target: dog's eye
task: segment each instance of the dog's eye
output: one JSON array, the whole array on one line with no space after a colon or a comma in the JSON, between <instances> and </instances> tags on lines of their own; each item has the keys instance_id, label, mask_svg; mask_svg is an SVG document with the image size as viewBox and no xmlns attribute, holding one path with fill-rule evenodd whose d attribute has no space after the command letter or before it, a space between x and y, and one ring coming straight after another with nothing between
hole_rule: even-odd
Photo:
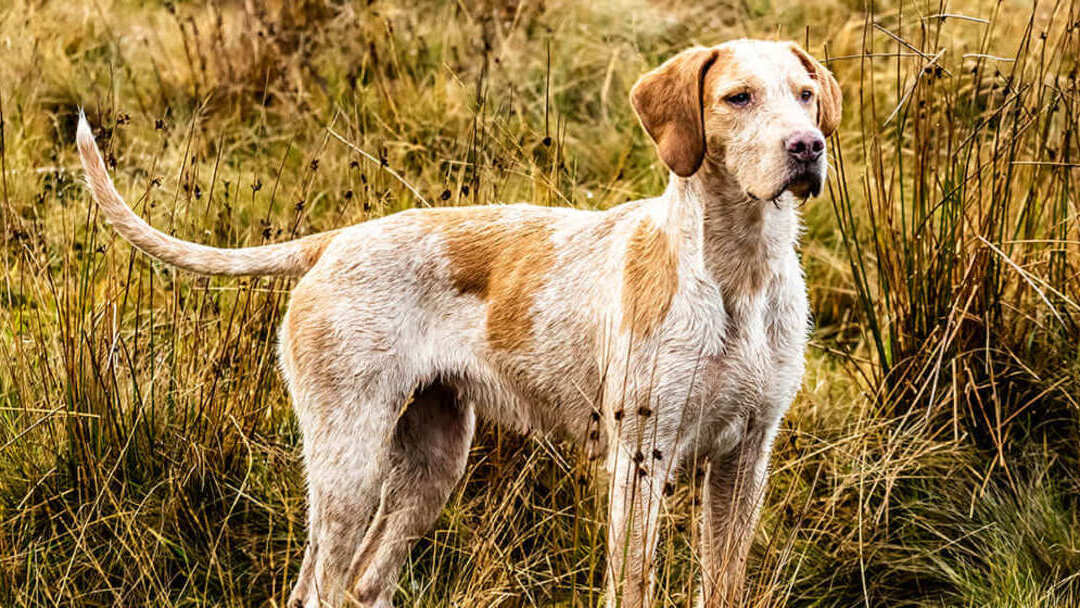
<instances>
[{"instance_id":1,"label":"dog's eye","mask_svg":"<svg viewBox=\"0 0 1080 608\"><path fill-rule=\"evenodd\" d=\"M731 105L740 107L749 104L751 97L748 92L742 92L730 96L725 99Z\"/></svg>"},{"instance_id":2,"label":"dog's eye","mask_svg":"<svg viewBox=\"0 0 1080 608\"><path fill-rule=\"evenodd\" d=\"M813 98L813 93L810 89L806 89L801 92L800 97L803 102L808 102Z\"/></svg>"}]
</instances>

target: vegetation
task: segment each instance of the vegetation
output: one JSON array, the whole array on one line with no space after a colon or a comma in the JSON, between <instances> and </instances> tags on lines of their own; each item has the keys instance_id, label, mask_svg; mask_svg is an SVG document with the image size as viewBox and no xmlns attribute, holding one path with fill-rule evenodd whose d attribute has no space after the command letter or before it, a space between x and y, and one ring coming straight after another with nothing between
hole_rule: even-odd
<instances>
[{"instance_id":1,"label":"vegetation","mask_svg":"<svg viewBox=\"0 0 1080 608\"><path fill-rule=\"evenodd\" d=\"M137 253L100 221L81 184L73 141L78 106L85 106L122 192L155 225L184 238L222 246L264 243L366 220L410 207L519 201L600 209L659 192L667 177L629 108L626 92L640 73L691 43L711 44L739 36L794 38L828 62L846 93L845 123L830 145L832 171L826 194L802 208L807 229L801 248L817 322L804 386L776 443L771 486L749 569L751 606L1079 606L1080 602L1080 137L1080 4L1073 0L875 0L752 0L670 4L643 0L450 3L231 2L219 4L106 0L86 4L12 0L0 14L0 606L282 605L298 568L304 536L304 501L296 425L275 365L275 329L287 300L289 281L206 279L169 269ZM596 606L602 586L604 514L602 472L570 447L485 427L450 505L409 559L396 601L402 606ZM663 605L691 605L695 581L693 484L678 490L665 508L659 580Z\"/></svg>"}]
</instances>

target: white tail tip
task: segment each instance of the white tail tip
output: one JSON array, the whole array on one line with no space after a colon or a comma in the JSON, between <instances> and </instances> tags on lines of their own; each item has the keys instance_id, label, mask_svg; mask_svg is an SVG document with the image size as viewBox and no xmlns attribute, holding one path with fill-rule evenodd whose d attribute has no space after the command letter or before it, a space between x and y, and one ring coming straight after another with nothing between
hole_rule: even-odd
<instances>
[{"instance_id":1,"label":"white tail tip","mask_svg":"<svg viewBox=\"0 0 1080 608\"><path fill-rule=\"evenodd\" d=\"M84 110L80 107L79 112L79 119L76 136L78 141L88 143L92 143L94 140L91 128L87 120Z\"/></svg>"}]
</instances>

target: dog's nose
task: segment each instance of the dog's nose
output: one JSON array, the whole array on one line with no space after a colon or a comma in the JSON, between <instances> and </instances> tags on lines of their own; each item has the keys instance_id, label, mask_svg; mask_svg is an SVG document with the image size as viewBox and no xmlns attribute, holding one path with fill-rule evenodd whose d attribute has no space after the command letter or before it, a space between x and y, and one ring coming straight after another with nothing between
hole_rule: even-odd
<instances>
[{"instance_id":1,"label":"dog's nose","mask_svg":"<svg viewBox=\"0 0 1080 608\"><path fill-rule=\"evenodd\" d=\"M789 154L794 160L804 162L810 162L815 160L821 156L825 146L824 138L818 133L811 131L799 131L790 135L785 141L785 147Z\"/></svg>"}]
</instances>

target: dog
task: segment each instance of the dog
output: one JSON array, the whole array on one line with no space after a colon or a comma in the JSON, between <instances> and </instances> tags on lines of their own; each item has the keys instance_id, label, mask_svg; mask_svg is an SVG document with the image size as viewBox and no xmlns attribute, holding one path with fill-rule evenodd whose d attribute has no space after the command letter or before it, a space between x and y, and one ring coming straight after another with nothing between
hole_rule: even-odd
<instances>
[{"instance_id":1,"label":"dog","mask_svg":"<svg viewBox=\"0 0 1080 608\"><path fill-rule=\"evenodd\" d=\"M662 497L681 469L703 469L700 553L702 572L699 606L730 606L741 601L745 564L763 496L771 447L781 420L800 386L810 325L807 295L796 247L800 233L799 202L820 194L826 175L825 139L837 129L841 115L841 91L830 71L793 42L740 40L682 51L638 80L631 92L632 106L671 175L663 195L598 211L516 205L417 209L283 243L226 250L187 242L153 229L127 206L111 181L84 115L76 139L92 196L114 228L137 248L169 264L204 275L279 275L299 277L280 330L280 363L300 425L308 484L309 540L288 606L299 608L350 605L390 608L399 570L415 540L429 530L464 470L478 417L521 431L552 432L582 443L605 458L610 494L606 603L636 608L652 605L655 544Z\"/></svg>"}]
</instances>

